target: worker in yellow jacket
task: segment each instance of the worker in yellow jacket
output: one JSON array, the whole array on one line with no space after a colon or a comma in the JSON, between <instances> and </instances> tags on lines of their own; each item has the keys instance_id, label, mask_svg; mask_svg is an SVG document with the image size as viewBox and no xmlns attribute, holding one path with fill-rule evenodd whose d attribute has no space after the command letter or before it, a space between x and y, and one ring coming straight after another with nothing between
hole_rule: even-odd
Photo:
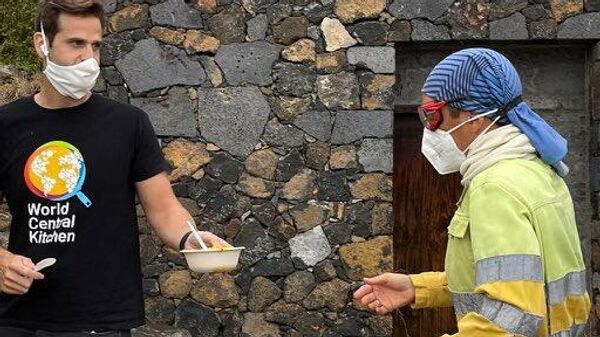
<instances>
[{"instance_id":1,"label":"worker in yellow jacket","mask_svg":"<svg viewBox=\"0 0 600 337\"><path fill-rule=\"evenodd\" d=\"M567 152L567 142L522 100L520 79L512 64L502 55L490 49L470 48L454 53L435 66L423 86L423 103L418 110L424 125L422 152L440 174L461 172L464 190L448 229L449 238L445 262L445 272L432 272L410 275L388 273L369 279L353 295L376 314L386 314L399 307L410 305L414 308L454 307L458 325L458 336L540 336L573 337L582 336L590 311L590 299L586 290L585 271L570 193L562 178L569 172L563 160Z\"/></svg>"}]
</instances>

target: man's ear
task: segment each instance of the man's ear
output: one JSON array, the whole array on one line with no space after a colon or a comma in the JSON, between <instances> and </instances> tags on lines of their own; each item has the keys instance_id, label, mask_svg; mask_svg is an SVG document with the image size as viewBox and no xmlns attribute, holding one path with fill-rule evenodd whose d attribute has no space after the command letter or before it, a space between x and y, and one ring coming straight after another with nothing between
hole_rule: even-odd
<instances>
[{"instance_id":1,"label":"man's ear","mask_svg":"<svg viewBox=\"0 0 600 337\"><path fill-rule=\"evenodd\" d=\"M39 32L35 32L33 36L33 43L34 47L39 58L44 59L45 59L45 56L43 51L43 47L44 43L42 34Z\"/></svg>"}]
</instances>

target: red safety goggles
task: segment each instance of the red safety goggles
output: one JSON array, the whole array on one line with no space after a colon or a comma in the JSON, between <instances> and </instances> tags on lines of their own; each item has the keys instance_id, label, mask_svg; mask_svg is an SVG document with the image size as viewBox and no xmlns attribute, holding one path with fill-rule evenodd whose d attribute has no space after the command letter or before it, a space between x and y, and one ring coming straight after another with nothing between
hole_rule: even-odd
<instances>
[{"instance_id":1,"label":"red safety goggles","mask_svg":"<svg viewBox=\"0 0 600 337\"><path fill-rule=\"evenodd\" d=\"M443 107L448 103L444 101L430 101L419 106L418 111L419 117L424 127L432 131L436 131L443 122L443 116L441 111Z\"/></svg>"}]
</instances>

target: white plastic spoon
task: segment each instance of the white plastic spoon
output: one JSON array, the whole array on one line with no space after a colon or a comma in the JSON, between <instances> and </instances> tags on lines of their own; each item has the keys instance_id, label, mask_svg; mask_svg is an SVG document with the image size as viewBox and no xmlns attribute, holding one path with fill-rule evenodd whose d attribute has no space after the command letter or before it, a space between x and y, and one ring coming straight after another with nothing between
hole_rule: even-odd
<instances>
[{"instance_id":1,"label":"white plastic spoon","mask_svg":"<svg viewBox=\"0 0 600 337\"><path fill-rule=\"evenodd\" d=\"M188 226L189 226L192 231L194 236L200 244L202 246L203 250L208 250L208 248L197 231L196 227L195 227L191 221L187 221Z\"/></svg>"},{"instance_id":2,"label":"white plastic spoon","mask_svg":"<svg viewBox=\"0 0 600 337\"><path fill-rule=\"evenodd\" d=\"M35 270L38 272L40 272L42 270L55 264L57 260L54 258L47 258L38 262L35 266Z\"/></svg>"}]
</instances>

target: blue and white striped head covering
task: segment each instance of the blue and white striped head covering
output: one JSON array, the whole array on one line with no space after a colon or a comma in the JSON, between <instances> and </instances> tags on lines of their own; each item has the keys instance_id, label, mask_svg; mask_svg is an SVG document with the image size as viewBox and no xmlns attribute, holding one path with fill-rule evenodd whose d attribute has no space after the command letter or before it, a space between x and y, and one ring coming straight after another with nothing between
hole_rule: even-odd
<instances>
[{"instance_id":1,"label":"blue and white striped head covering","mask_svg":"<svg viewBox=\"0 0 600 337\"><path fill-rule=\"evenodd\" d=\"M567 153L567 141L552 127L547 123L526 104L521 100L522 88L520 78L515 68L505 56L493 50L484 48L468 48L452 54L437 64L427 78L421 92L436 100L450 102L448 105L453 108L478 114L486 113L497 108L503 116L498 120L502 123L511 123L521 130L529 139L543 161L552 166L562 177L568 173L568 168L562 161ZM493 114L485 117L495 119L499 115Z\"/></svg>"}]
</instances>

